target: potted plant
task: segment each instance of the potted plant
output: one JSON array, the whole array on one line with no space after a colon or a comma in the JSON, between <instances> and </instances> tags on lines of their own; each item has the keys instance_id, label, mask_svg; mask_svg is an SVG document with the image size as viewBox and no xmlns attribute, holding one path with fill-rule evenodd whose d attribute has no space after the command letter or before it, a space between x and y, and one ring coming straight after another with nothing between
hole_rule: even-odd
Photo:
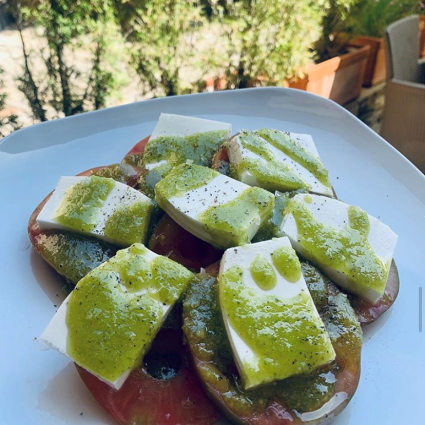
<instances>
[{"instance_id":1,"label":"potted plant","mask_svg":"<svg viewBox=\"0 0 425 425\"><path fill-rule=\"evenodd\" d=\"M316 61L310 64L304 68L305 78L290 81L288 86L301 89L324 96L341 104L345 104L359 96L361 88L369 50L369 46L356 46L346 45L345 40L341 35L345 27L345 23L351 9L360 0L330 0L328 12L322 22L322 37L316 45Z\"/></svg>"},{"instance_id":2,"label":"potted plant","mask_svg":"<svg viewBox=\"0 0 425 425\"><path fill-rule=\"evenodd\" d=\"M305 69L306 76L301 79L289 82L289 87L303 90L323 96L343 105L357 98L361 90L369 49L368 45L360 48L349 49L344 53L319 63L315 63L308 65Z\"/></svg>"},{"instance_id":3,"label":"potted plant","mask_svg":"<svg viewBox=\"0 0 425 425\"><path fill-rule=\"evenodd\" d=\"M383 34L386 27L393 22L406 16L420 12L422 6L418 0L362 0L352 8L347 21L347 26L346 31L352 38L350 44L354 46L369 46L370 49L365 71L363 85L367 87L384 82L386 77L384 44L383 39ZM425 45L425 31L422 38ZM425 21L423 21L423 27L425 27Z\"/></svg>"}]
</instances>

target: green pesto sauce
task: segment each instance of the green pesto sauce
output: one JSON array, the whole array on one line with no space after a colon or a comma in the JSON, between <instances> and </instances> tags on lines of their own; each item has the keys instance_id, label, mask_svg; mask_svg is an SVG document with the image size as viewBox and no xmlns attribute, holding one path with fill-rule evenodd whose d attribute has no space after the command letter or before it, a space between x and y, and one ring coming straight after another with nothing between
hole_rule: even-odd
<instances>
[{"instance_id":1,"label":"green pesto sauce","mask_svg":"<svg viewBox=\"0 0 425 425\"><path fill-rule=\"evenodd\" d=\"M282 277L284 277L288 282L294 283L298 281L301 277L301 266L298 258L293 248L291 247L282 246L274 251L272 254L272 260L274 265Z\"/></svg>"},{"instance_id":2,"label":"green pesto sauce","mask_svg":"<svg viewBox=\"0 0 425 425\"><path fill-rule=\"evenodd\" d=\"M153 197L155 196L155 188L158 182L172 170L173 166L168 163L164 163L147 172L143 177L142 188L143 190L148 196Z\"/></svg>"},{"instance_id":3,"label":"green pesto sauce","mask_svg":"<svg viewBox=\"0 0 425 425\"><path fill-rule=\"evenodd\" d=\"M257 133L275 147L305 168L315 176L317 180L327 187L331 187L327 169L322 162L319 157L318 157L307 150L294 140L286 133L278 130L263 128L265 129L258 130Z\"/></svg>"},{"instance_id":4,"label":"green pesto sauce","mask_svg":"<svg viewBox=\"0 0 425 425\"><path fill-rule=\"evenodd\" d=\"M304 201L309 204L313 203L312 202L312 197L309 195L305 195L304 197Z\"/></svg>"},{"instance_id":5,"label":"green pesto sauce","mask_svg":"<svg viewBox=\"0 0 425 425\"><path fill-rule=\"evenodd\" d=\"M290 299L269 295L261 295L243 284L243 270L237 266L233 266L220 277L220 302L224 309L232 326L243 340L255 353L254 359L243 364L242 377L247 388L263 383L283 379L296 374L312 372L319 366L328 362L334 358L334 352L323 324L314 316L314 306L307 292L302 292Z\"/></svg>"},{"instance_id":6,"label":"green pesto sauce","mask_svg":"<svg viewBox=\"0 0 425 425\"><path fill-rule=\"evenodd\" d=\"M276 274L273 267L267 259L259 253L251 264L250 269L251 276L258 287L265 291L273 289L276 285L277 281Z\"/></svg>"},{"instance_id":7,"label":"green pesto sauce","mask_svg":"<svg viewBox=\"0 0 425 425\"><path fill-rule=\"evenodd\" d=\"M248 231L252 224L258 221L263 222L271 216L273 210L274 200L274 196L265 190L257 187L250 187L242 192L234 199L223 204L209 207L197 217L202 224L205 231L216 236L217 240L221 241L220 247L225 248L246 244L250 242Z\"/></svg>"},{"instance_id":8,"label":"green pesto sauce","mask_svg":"<svg viewBox=\"0 0 425 425\"><path fill-rule=\"evenodd\" d=\"M116 209L110 216L106 222L104 231L106 236L114 240L117 244L128 245L135 243L145 242L147 232L150 220L150 217L154 207L151 202L139 201L129 206L122 206Z\"/></svg>"},{"instance_id":9,"label":"green pesto sauce","mask_svg":"<svg viewBox=\"0 0 425 425\"><path fill-rule=\"evenodd\" d=\"M98 170L93 170L93 175L100 177L112 178L114 180L121 183L126 184L130 181L135 180L139 177L139 174L134 167L130 165L125 163L119 164L113 164L105 167Z\"/></svg>"},{"instance_id":10,"label":"green pesto sauce","mask_svg":"<svg viewBox=\"0 0 425 425\"><path fill-rule=\"evenodd\" d=\"M110 262L119 272L123 283L129 292L136 292L144 290L154 299L164 304L172 304L178 299L188 283L194 277L193 273L186 269L185 267L166 257L160 256L148 261L145 257L147 250L142 244L135 244L127 250L120 250L117 254Z\"/></svg>"},{"instance_id":11,"label":"green pesto sauce","mask_svg":"<svg viewBox=\"0 0 425 425\"><path fill-rule=\"evenodd\" d=\"M267 163L253 158L245 158L239 163L237 170L238 176L240 176L243 171L248 171L255 177L259 185L264 188L271 191L277 190L282 191L286 191L295 190L301 188L311 189L311 186L300 177L288 166L276 161Z\"/></svg>"},{"instance_id":12,"label":"green pesto sauce","mask_svg":"<svg viewBox=\"0 0 425 425\"><path fill-rule=\"evenodd\" d=\"M55 212L54 219L58 222L69 228L85 232L89 232L95 228L102 206L115 185L115 181L109 178L104 178L96 176L91 176L71 186L67 189L63 198L60 204Z\"/></svg>"},{"instance_id":13,"label":"green pesto sauce","mask_svg":"<svg viewBox=\"0 0 425 425\"><path fill-rule=\"evenodd\" d=\"M305 181L289 166L277 160L273 152L267 147L267 143L254 132L245 131L238 133L242 146L254 153L265 160L250 158L244 158L237 166L235 174L240 177L242 172L248 171L254 176L262 187L268 190L279 190L283 191L294 190L301 188L311 189L310 185Z\"/></svg>"},{"instance_id":14,"label":"green pesto sauce","mask_svg":"<svg viewBox=\"0 0 425 425\"><path fill-rule=\"evenodd\" d=\"M125 291L119 284L116 272L106 269L100 270L96 270L81 280L72 294L68 305L67 322L69 333L67 351L80 365L110 380L115 380L124 372L139 362L152 341L160 326L163 313L161 304L147 296L135 296Z\"/></svg>"},{"instance_id":15,"label":"green pesto sauce","mask_svg":"<svg viewBox=\"0 0 425 425\"><path fill-rule=\"evenodd\" d=\"M75 285L86 275L92 270L116 254L116 248L96 238L91 238L71 232L45 231L37 237L37 248L45 260L61 275L71 284Z\"/></svg>"},{"instance_id":16,"label":"green pesto sauce","mask_svg":"<svg viewBox=\"0 0 425 425\"><path fill-rule=\"evenodd\" d=\"M195 134L188 136L163 136L149 141L146 146L144 153L144 164L150 164L155 163L164 160L174 165L178 165L192 159L198 165L210 165L212 157L222 143L227 140L228 136L227 130L214 130Z\"/></svg>"},{"instance_id":17,"label":"green pesto sauce","mask_svg":"<svg viewBox=\"0 0 425 425\"><path fill-rule=\"evenodd\" d=\"M358 207L350 206L348 210L349 223L342 231L338 231L331 227L318 222L307 208L293 199L288 205L284 215L291 213L295 219L298 230L298 238L305 256L322 267L331 267L346 274L354 290L361 293L370 288L382 293L385 288L389 268L374 252L370 246L367 239L369 231L369 220L367 214Z\"/></svg>"},{"instance_id":18,"label":"green pesto sauce","mask_svg":"<svg viewBox=\"0 0 425 425\"><path fill-rule=\"evenodd\" d=\"M198 133L188 136L163 136L148 142L145 149L143 159L144 164L153 164L165 160L167 163L155 168L148 172L148 176L145 183L152 188L164 177L169 173L174 166L184 163L188 160L192 160L196 165L210 166L213 156L223 142L227 140L228 136L227 130L217 130Z\"/></svg>"},{"instance_id":19,"label":"green pesto sauce","mask_svg":"<svg viewBox=\"0 0 425 425\"><path fill-rule=\"evenodd\" d=\"M187 192L203 186L210 182L212 179L220 175L217 171L211 169L206 167L190 164L181 164L173 169L166 177L159 182L155 188L155 199L161 207L164 201L176 196L182 196Z\"/></svg>"},{"instance_id":20,"label":"green pesto sauce","mask_svg":"<svg viewBox=\"0 0 425 425\"><path fill-rule=\"evenodd\" d=\"M87 275L80 281L70 296L66 320L69 331L67 351L82 366L95 373L112 381L116 379L124 372L132 368L139 363L149 347L161 325L163 314L163 305L170 305L177 300L193 276L186 268L164 257L157 257L151 261L146 258L147 250L142 244L136 244L127 249L119 251L116 256Z\"/></svg>"}]
</instances>

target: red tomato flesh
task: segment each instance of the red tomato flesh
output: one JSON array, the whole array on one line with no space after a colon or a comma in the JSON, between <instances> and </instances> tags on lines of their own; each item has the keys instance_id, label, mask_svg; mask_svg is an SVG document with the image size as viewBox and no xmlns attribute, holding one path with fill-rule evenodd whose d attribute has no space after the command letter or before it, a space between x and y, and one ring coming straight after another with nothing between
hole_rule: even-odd
<instances>
[{"instance_id":1,"label":"red tomato flesh","mask_svg":"<svg viewBox=\"0 0 425 425\"><path fill-rule=\"evenodd\" d=\"M104 410L108 413L121 425L211 425L219 419L220 415L207 398L196 376L189 367L188 359L182 341L182 332L169 329L162 329L156 338L149 353L145 357L143 365L132 372L120 390L115 390L81 367L76 366L81 378L93 396Z\"/></svg>"},{"instance_id":2,"label":"red tomato flesh","mask_svg":"<svg viewBox=\"0 0 425 425\"><path fill-rule=\"evenodd\" d=\"M190 269L198 271L221 259L223 251L216 249L211 245L199 239L181 227L168 216L164 215L159 222L152 235L148 245L151 250L158 254L166 256Z\"/></svg>"}]
</instances>

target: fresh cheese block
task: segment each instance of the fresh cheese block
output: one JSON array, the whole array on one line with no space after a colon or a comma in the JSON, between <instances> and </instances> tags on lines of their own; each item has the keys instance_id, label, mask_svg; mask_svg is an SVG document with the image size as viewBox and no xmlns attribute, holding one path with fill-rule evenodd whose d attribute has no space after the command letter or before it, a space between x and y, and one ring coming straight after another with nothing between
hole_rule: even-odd
<instances>
[{"instance_id":1,"label":"fresh cheese block","mask_svg":"<svg viewBox=\"0 0 425 425\"><path fill-rule=\"evenodd\" d=\"M153 201L138 191L126 185L107 178L94 176L86 177L70 176L72 177L61 177L54 192L37 217L37 222L41 229L47 230L49 229L68 230L96 237L121 246L128 246L134 243L145 241L150 219L154 206Z\"/></svg>"},{"instance_id":2,"label":"fresh cheese block","mask_svg":"<svg viewBox=\"0 0 425 425\"><path fill-rule=\"evenodd\" d=\"M252 186L258 186L271 191L287 191L305 189L311 192L328 196L333 196L332 187L329 180L328 171L321 161L311 135L295 134L266 128L255 131L241 131L228 142L228 155L234 177L243 182Z\"/></svg>"},{"instance_id":3,"label":"fresh cheese block","mask_svg":"<svg viewBox=\"0 0 425 425\"><path fill-rule=\"evenodd\" d=\"M120 388L134 367L138 366L172 307L194 276L191 272L181 265L165 257L156 255L141 244L135 244L128 248L117 252L116 256L99 266L79 281L72 293L65 300L40 338L48 345L71 359L116 389Z\"/></svg>"},{"instance_id":4,"label":"fresh cheese block","mask_svg":"<svg viewBox=\"0 0 425 425\"><path fill-rule=\"evenodd\" d=\"M161 114L157 124L145 148L143 159L144 165L149 172L146 178L146 185L152 189L158 181L166 175L174 166L190 160L199 165L209 166L215 153L218 149L220 145L230 137L232 130L231 124L222 122L171 114Z\"/></svg>"},{"instance_id":5,"label":"fresh cheese block","mask_svg":"<svg viewBox=\"0 0 425 425\"><path fill-rule=\"evenodd\" d=\"M329 336L313 302L301 272L301 266L288 238L285 237L235 248L228 249L222 258L219 277L219 297L224 323L236 363L246 389L286 378L298 374L309 373L334 359L335 353Z\"/></svg>"},{"instance_id":6,"label":"fresh cheese block","mask_svg":"<svg viewBox=\"0 0 425 425\"><path fill-rule=\"evenodd\" d=\"M295 250L308 260L319 267L334 283L374 304L383 295L398 237L390 228L358 207L352 206L338 200L314 195L305 195L299 194L288 200L283 210L283 220L278 233L279 236L288 236Z\"/></svg>"},{"instance_id":7,"label":"fresh cheese block","mask_svg":"<svg viewBox=\"0 0 425 425\"><path fill-rule=\"evenodd\" d=\"M171 218L188 231L203 240L219 248L223 249L248 243L254 237L261 225L267 221L272 215L274 202L274 195L260 188L253 188L208 168L191 164L183 164L176 167L163 179L155 187L155 198L159 205Z\"/></svg>"}]
</instances>

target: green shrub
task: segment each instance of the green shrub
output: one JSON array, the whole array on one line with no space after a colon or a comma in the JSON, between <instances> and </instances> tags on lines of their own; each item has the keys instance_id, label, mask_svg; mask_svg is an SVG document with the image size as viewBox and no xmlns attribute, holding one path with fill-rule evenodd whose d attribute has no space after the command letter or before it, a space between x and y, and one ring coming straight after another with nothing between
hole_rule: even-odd
<instances>
[{"instance_id":1,"label":"green shrub","mask_svg":"<svg viewBox=\"0 0 425 425\"><path fill-rule=\"evenodd\" d=\"M5 136L11 132L20 128L20 124L19 123L18 118L15 114L11 114L5 113L7 96L3 91L5 85L3 79L4 70L0 67L0 138Z\"/></svg>"},{"instance_id":2,"label":"green shrub","mask_svg":"<svg viewBox=\"0 0 425 425\"><path fill-rule=\"evenodd\" d=\"M359 4L351 12L347 25L347 31L353 36L362 35L378 37L382 37L386 27L393 22L406 16L419 13L423 10L423 4L417 0L361 0Z\"/></svg>"},{"instance_id":3,"label":"green shrub","mask_svg":"<svg viewBox=\"0 0 425 425\"><path fill-rule=\"evenodd\" d=\"M124 9L120 9L120 22L127 40L131 43L130 53L131 63L136 71L140 80L144 94L149 93L154 96L163 95L177 95L189 90L189 87L183 87L181 75L183 69L194 65L197 48L196 36L205 21L201 4L197 1L181 0L146 0L141 2L129 2L132 4Z\"/></svg>"},{"instance_id":4,"label":"green shrub","mask_svg":"<svg viewBox=\"0 0 425 425\"><path fill-rule=\"evenodd\" d=\"M41 0L28 7L21 7L20 1L14 1L11 6L21 37L24 61L21 74L18 78L18 87L25 96L32 110L34 119L41 121L58 116L67 116L94 109L98 109L105 106L107 98L121 83L119 70L116 64L117 57L112 53L112 47L120 35L115 25L111 0L92 0L71 2L66 0ZM28 49L22 30L24 25L32 25L39 36L39 47L35 49ZM83 45L89 57L89 66L81 67L78 58L74 58L77 51L81 52Z\"/></svg>"},{"instance_id":5,"label":"green shrub","mask_svg":"<svg viewBox=\"0 0 425 425\"><path fill-rule=\"evenodd\" d=\"M221 13L222 9L215 4L215 16L222 26L218 47L224 45L225 52L214 52L220 59L224 57L224 62L219 64L224 70L226 77L227 88L242 88L254 85L272 85L281 84L283 80L302 75L301 68L313 59L313 53L312 48L320 36L321 23L328 0L313 0L227 0L226 5L227 14Z\"/></svg>"}]
</instances>

